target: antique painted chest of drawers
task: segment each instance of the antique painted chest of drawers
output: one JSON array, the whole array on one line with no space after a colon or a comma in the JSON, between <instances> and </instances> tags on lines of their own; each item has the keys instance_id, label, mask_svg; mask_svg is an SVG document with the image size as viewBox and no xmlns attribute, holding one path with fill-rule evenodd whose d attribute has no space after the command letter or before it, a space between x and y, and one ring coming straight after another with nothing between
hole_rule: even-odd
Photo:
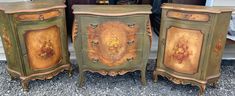
<instances>
[{"instance_id":1,"label":"antique painted chest of drawers","mask_svg":"<svg viewBox=\"0 0 235 96\"><path fill-rule=\"evenodd\" d=\"M79 83L81 87L84 82L84 72L86 71L97 72L103 75L109 75L111 76L122 75L128 72L139 70L141 71L141 80L143 84L146 84L145 76L145 72L150 50L151 40L151 36L152 36L149 18L150 11L151 7L147 5L135 5L131 6L127 5L98 5L100 6L92 5L75 5L73 7L75 16L73 32L73 41L79 68Z\"/></svg>"},{"instance_id":2,"label":"antique painted chest of drawers","mask_svg":"<svg viewBox=\"0 0 235 96\"><path fill-rule=\"evenodd\" d=\"M57 3L52 0L43 0L39 1L22 2L12 3L1 3L0 6L0 21L0 32L4 48L7 61L7 70L12 78L20 78L22 83L23 89L28 92L28 82L31 80L39 79L43 80L52 78L55 75L64 70L71 70L71 66L69 60L67 44L67 36L65 16L64 8L66 7L63 1L59 0Z\"/></svg>"},{"instance_id":3,"label":"antique painted chest of drawers","mask_svg":"<svg viewBox=\"0 0 235 96\"><path fill-rule=\"evenodd\" d=\"M159 39L157 64L156 68L154 72L154 80L157 81L157 75L160 75L166 77L172 81L177 84L188 84L197 85L200 89L200 94L203 94L205 90L207 84L211 84L215 85L218 81L221 74L220 71L220 65L224 47L226 40L227 31L231 14L231 10L222 9L222 8L197 6L174 4L163 4L162 19L160 35Z\"/></svg>"}]
</instances>

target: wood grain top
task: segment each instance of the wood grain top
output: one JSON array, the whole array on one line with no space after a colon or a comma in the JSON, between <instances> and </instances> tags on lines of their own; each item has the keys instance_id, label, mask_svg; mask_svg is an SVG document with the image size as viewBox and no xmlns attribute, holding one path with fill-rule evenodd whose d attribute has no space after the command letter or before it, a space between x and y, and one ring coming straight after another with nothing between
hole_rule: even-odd
<instances>
[{"instance_id":1,"label":"wood grain top","mask_svg":"<svg viewBox=\"0 0 235 96\"><path fill-rule=\"evenodd\" d=\"M233 11L235 9L231 7L230 7L215 6L215 7L202 6L190 5L178 4L168 3L164 3L163 5L162 3L162 8L165 9L171 9L175 10L190 11L201 12L214 13L229 12Z\"/></svg>"},{"instance_id":2,"label":"wood grain top","mask_svg":"<svg viewBox=\"0 0 235 96\"><path fill-rule=\"evenodd\" d=\"M112 16L120 16L125 15L142 14L149 14L153 13L151 11L151 6L149 5L74 5L72 8L74 9L73 13L76 14L88 14L95 15Z\"/></svg>"},{"instance_id":3,"label":"wood grain top","mask_svg":"<svg viewBox=\"0 0 235 96\"><path fill-rule=\"evenodd\" d=\"M6 14L7 13L11 13L26 12L30 12L43 11L51 9L60 8L64 8L67 6L64 4L64 0L56 0L58 1L50 0L40 0L36 1L32 1L18 2L2 3L0 3L0 10L4 10Z\"/></svg>"}]
</instances>

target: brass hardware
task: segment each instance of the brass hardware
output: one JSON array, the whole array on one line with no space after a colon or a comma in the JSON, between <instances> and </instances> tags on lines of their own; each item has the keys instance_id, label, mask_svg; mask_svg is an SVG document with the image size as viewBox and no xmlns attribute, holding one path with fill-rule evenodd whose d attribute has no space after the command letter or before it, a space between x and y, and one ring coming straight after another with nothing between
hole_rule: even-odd
<instances>
[{"instance_id":1,"label":"brass hardware","mask_svg":"<svg viewBox=\"0 0 235 96\"><path fill-rule=\"evenodd\" d=\"M94 40L91 42L93 46L95 46L99 44L100 43L96 40Z\"/></svg>"},{"instance_id":2,"label":"brass hardware","mask_svg":"<svg viewBox=\"0 0 235 96\"><path fill-rule=\"evenodd\" d=\"M94 29L98 27L98 25L96 24L90 24L90 26Z\"/></svg>"},{"instance_id":3,"label":"brass hardware","mask_svg":"<svg viewBox=\"0 0 235 96\"><path fill-rule=\"evenodd\" d=\"M39 20L44 20L44 17L41 13L39 16Z\"/></svg>"},{"instance_id":4,"label":"brass hardware","mask_svg":"<svg viewBox=\"0 0 235 96\"><path fill-rule=\"evenodd\" d=\"M134 60L134 57L130 57L132 58L127 58L127 61L130 62Z\"/></svg>"},{"instance_id":5,"label":"brass hardware","mask_svg":"<svg viewBox=\"0 0 235 96\"><path fill-rule=\"evenodd\" d=\"M126 43L129 45L130 45L134 43L136 41L133 40L131 40Z\"/></svg>"},{"instance_id":6,"label":"brass hardware","mask_svg":"<svg viewBox=\"0 0 235 96\"><path fill-rule=\"evenodd\" d=\"M135 27L135 24L128 24L128 27L133 28Z\"/></svg>"},{"instance_id":7,"label":"brass hardware","mask_svg":"<svg viewBox=\"0 0 235 96\"><path fill-rule=\"evenodd\" d=\"M91 61L93 61L93 63L95 63L99 62L99 59L95 58Z\"/></svg>"},{"instance_id":8,"label":"brass hardware","mask_svg":"<svg viewBox=\"0 0 235 96\"><path fill-rule=\"evenodd\" d=\"M161 41L161 43L164 47L165 43L166 43L164 37Z\"/></svg>"}]
</instances>

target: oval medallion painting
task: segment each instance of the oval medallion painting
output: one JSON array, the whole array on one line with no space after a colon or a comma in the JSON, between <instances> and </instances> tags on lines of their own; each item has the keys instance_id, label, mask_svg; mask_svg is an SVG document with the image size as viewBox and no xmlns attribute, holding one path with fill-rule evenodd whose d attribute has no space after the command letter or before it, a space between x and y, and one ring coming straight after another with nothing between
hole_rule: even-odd
<instances>
[{"instance_id":1,"label":"oval medallion painting","mask_svg":"<svg viewBox=\"0 0 235 96\"><path fill-rule=\"evenodd\" d=\"M94 62L100 62L108 66L117 66L125 63L135 59L137 54L136 53L137 46L136 42L136 33L138 32L139 28L134 24L130 24L130 25L123 23L119 21L110 21L108 22L104 22L98 25L92 24L91 23L88 27L88 57Z\"/></svg>"}]
</instances>

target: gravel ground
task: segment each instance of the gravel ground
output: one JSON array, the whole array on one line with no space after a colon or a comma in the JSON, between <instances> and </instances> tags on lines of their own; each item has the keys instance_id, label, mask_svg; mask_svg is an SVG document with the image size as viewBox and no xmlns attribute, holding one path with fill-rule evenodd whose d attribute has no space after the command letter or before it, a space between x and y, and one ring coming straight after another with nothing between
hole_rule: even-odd
<instances>
[{"instance_id":1,"label":"gravel ground","mask_svg":"<svg viewBox=\"0 0 235 96\"><path fill-rule=\"evenodd\" d=\"M160 77L157 83L153 83L152 78L152 71L155 61L150 59L149 63L150 65L148 69L147 76L147 86L142 86L140 80L140 72L136 71L136 72L126 74L122 76L111 77L109 76L103 76L99 74L87 72L85 86L81 88L77 88L78 72L77 67L73 62L73 68L74 68L72 77L69 78L67 74L64 72L53 78L49 80L41 80L31 81L29 85L30 87L29 92L25 92L24 93L19 80L13 80L11 81L9 77L5 68L7 62L1 62L0 67L0 96L20 96L24 95L31 96L88 96L92 95L105 96L103 95L112 96L150 96L148 95L155 96L196 96L198 92L199 88L194 86L186 85L178 85L174 84L165 78ZM208 86L205 93L206 96L235 96L235 61L222 61L222 76L219 82L219 87L215 88Z\"/></svg>"}]
</instances>

